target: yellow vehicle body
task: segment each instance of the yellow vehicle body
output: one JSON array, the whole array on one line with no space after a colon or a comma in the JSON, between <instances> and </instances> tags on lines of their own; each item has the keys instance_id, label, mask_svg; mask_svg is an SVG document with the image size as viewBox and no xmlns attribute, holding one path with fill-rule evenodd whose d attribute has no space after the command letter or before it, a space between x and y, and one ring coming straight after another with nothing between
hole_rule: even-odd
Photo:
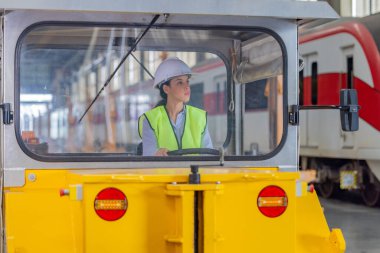
<instances>
[{"instance_id":1,"label":"yellow vehicle body","mask_svg":"<svg viewBox=\"0 0 380 253\"><path fill-rule=\"evenodd\" d=\"M255 0L235 2L229 0L207 1L183 1L151 0L92 1L88 0L74 1L41 0L18 1L0 0L1 14L0 46L1 50L0 105L3 123L0 127L1 228L0 253L107 253L119 252L142 253L315 253L337 253L345 251L345 242L340 229L329 229L316 194L299 177L299 136L298 75L301 65L298 56L298 25L320 18L336 18L337 14L323 1ZM189 84L193 90L191 101L183 99L182 104L191 103L208 112L207 126L202 131L202 148L172 150L167 157L157 157L146 151L155 146L141 139L138 133L138 117L152 108L161 99L150 78L160 62L172 56L183 58L194 74ZM107 219L103 213L120 214L114 219ZM277 210L277 215L271 216L263 210ZM161 134L170 134L171 129L162 129ZM102 192L113 192L105 198ZM274 195L265 195L270 188ZM182 135L177 144L182 145ZM181 104L175 101L177 110Z\"/></svg>"},{"instance_id":2,"label":"yellow vehicle body","mask_svg":"<svg viewBox=\"0 0 380 253\"><path fill-rule=\"evenodd\" d=\"M13 187L5 188L5 209L6 245L8 253L35 252L120 252L193 253L196 239L198 247L197 252L210 253L237 252L338 252L345 252L345 243L342 233L339 229L330 230L327 224L315 192L308 191L306 183L299 182L299 172L279 172L277 168L216 168L200 169L201 184L188 184L189 169L138 169L132 170L110 169L88 170L47 170L29 169L25 171L25 185L21 187ZM108 187L113 187L122 191L128 199L128 208L123 217L115 221L107 221L100 218L94 210L94 201L98 193ZM288 204L284 213L276 218L268 218L259 211L257 201L259 192L268 185L278 186L285 190L288 198ZM198 226L194 226L194 200L197 193L199 197L198 210ZM59 191L65 189L68 195L60 196Z\"/></svg>"}]
</instances>

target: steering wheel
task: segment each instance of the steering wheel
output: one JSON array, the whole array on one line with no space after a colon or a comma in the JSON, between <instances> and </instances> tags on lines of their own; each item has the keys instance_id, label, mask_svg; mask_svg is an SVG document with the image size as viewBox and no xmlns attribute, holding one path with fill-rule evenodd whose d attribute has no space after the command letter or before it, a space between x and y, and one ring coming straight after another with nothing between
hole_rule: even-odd
<instances>
[{"instance_id":1,"label":"steering wheel","mask_svg":"<svg viewBox=\"0 0 380 253\"><path fill-rule=\"evenodd\" d=\"M175 150L167 152L168 155L171 156L192 155L190 154L200 154L215 155L219 156L220 154L219 150L208 148L191 148L187 149L183 149Z\"/></svg>"}]
</instances>

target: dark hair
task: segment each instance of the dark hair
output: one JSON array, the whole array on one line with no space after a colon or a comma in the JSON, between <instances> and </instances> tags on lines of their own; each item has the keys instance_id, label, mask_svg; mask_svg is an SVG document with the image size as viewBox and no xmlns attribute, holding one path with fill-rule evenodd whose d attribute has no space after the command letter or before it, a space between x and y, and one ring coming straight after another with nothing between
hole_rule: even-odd
<instances>
[{"instance_id":1,"label":"dark hair","mask_svg":"<svg viewBox=\"0 0 380 253\"><path fill-rule=\"evenodd\" d=\"M164 88L163 90L164 85L170 86L170 84L168 80L167 82L166 82L161 85L160 84L159 90L161 98L163 98L154 106L157 107L162 105L166 105L167 101L167 95L164 90Z\"/></svg>"}]
</instances>

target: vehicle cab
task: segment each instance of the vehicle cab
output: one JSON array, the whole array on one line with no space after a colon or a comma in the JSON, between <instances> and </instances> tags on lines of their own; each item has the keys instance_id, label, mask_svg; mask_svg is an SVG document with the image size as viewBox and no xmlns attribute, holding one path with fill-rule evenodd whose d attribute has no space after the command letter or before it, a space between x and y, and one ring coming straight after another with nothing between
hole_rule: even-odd
<instances>
[{"instance_id":1,"label":"vehicle cab","mask_svg":"<svg viewBox=\"0 0 380 253\"><path fill-rule=\"evenodd\" d=\"M37 1L30 1L21 7L16 3L0 2L5 11L2 17L3 24L2 93L3 123L1 129L1 146L3 182L3 219L5 252L118 252L123 251L142 252L344 252L345 244L342 232L328 227L315 191L301 180L298 170L298 126L289 121L290 106L298 104L298 24L317 18L335 18L336 14L326 3L289 1L243 1L238 5L230 1L211 3L200 1L168 3L162 0L134 2L127 0L123 4L86 1L64 7L57 0L40 7ZM153 75L159 63L171 56L178 57L190 66L193 74L190 79L191 96L189 104L207 111L207 124L213 148L174 151L168 157L142 156L138 122L140 115L154 107L160 99L158 90L153 87Z\"/></svg>"}]
</instances>

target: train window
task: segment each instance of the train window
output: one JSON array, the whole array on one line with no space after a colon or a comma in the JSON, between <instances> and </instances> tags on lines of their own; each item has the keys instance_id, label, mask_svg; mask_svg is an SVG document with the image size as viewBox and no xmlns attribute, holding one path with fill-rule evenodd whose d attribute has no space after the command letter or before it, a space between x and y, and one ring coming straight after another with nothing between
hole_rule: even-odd
<instances>
[{"instance_id":1,"label":"train window","mask_svg":"<svg viewBox=\"0 0 380 253\"><path fill-rule=\"evenodd\" d=\"M139 117L156 106L161 99L159 91L153 87L153 76L157 68L162 61L171 57L178 57L190 67L193 73L190 79L191 96L188 105L207 111L207 128L211 147L215 149L225 148L227 155L260 155L268 153L275 149L282 137L283 120L279 117L283 114L282 101L282 54L279 44L273 37L257 31L252 32L196 29L162 28L150 29L141 42L118 70L107 86L100 92L107 80L117 67L134 42L132 38L143 31L143 27L81 26L76 24L68 25L48 25L44 24L30 29L20 41L17 54L18 59L17 76L19 91L19 110L16 125L26 151L38 155L57 157L87 157L102 154L107 160L110 154L117 154L125 158L138 156L138 147L142 140L139 134ZM241 37L241 55L245 60L236 65L231 64L231 43ZM243 126L239 126L234 115L237 107L241 112ZM236 87L245 87L244 98L235 92ZM239 138L231 137L239 127L244 127ZM245 100L245 106L235 106ZM221 45L215 48L215 40ZM235 149L240 145L244 150Z\"/></svg>"},{"instance_id":2,"label":"train window","mask_svg":"<svg viewBox=\"0 0 380 253\"><path fill-rule=\"evenodd\" d=\"M226 105L227 101L225 91L227 90L227 86L226 77L222 77L222 80L218 80L216 83L216 105L216 112L219 113L225 113L226 111Z\"/></svg>"},{"instance_id":3,"label":"train window","mask_svg":"<svg viewBox=\"0 0 380 253\"><path fill-rule=\"evenodd\" d=\"M299 73L299 105L303 105L305 103L303 102L304 96L304 70L301 70Z\"/></svg>"},{"instance_id":4,"label":"train window","mask_svg":"<svg viewBox=\"0 0 380 253\"><path fill-rule=\"evenodd\" d=\"M312 100L312 104L315 105L318 103L318 67L317 62L313 62L311 65L311 82Z\"/></svg>"},{"instance_id":5,"label":"train window","mask_svg":"<svg viewBox=\"0 0 380 253\"><path fill-rule=\"evenodd\" d=\"M204 98L203 100L204 92L204 85L203 83L199 83L197 84L193 84L191 87L191 93L190 102L189 100L188 104L194 106L198 108L204 109Z\"/></svg>"},{"instance_id":6,"label":"train window","mask_svg":"<svg viewBox=\"0 0 380 253\"><path fill-rule=\"evenodd\" d=\"M346 61L347 69L347 88L349 89L353 89L354 87L354 77L353 60L353 56L349 56L348 58L347 56L347 63Z\"/></svg>"},{"instance_id":7,"label":"train window","mask_svg":"<svg viewBox=\"0 0 380 253\"><path fill-rule=\"evenodd\" d=\"M265 91L267 86L267 81L265 78L264 80L260 80L244 85L245 91L245 110L246 112L257 109L266 109L268 106L268 97Z\"/></svg>"}]
</instances>

